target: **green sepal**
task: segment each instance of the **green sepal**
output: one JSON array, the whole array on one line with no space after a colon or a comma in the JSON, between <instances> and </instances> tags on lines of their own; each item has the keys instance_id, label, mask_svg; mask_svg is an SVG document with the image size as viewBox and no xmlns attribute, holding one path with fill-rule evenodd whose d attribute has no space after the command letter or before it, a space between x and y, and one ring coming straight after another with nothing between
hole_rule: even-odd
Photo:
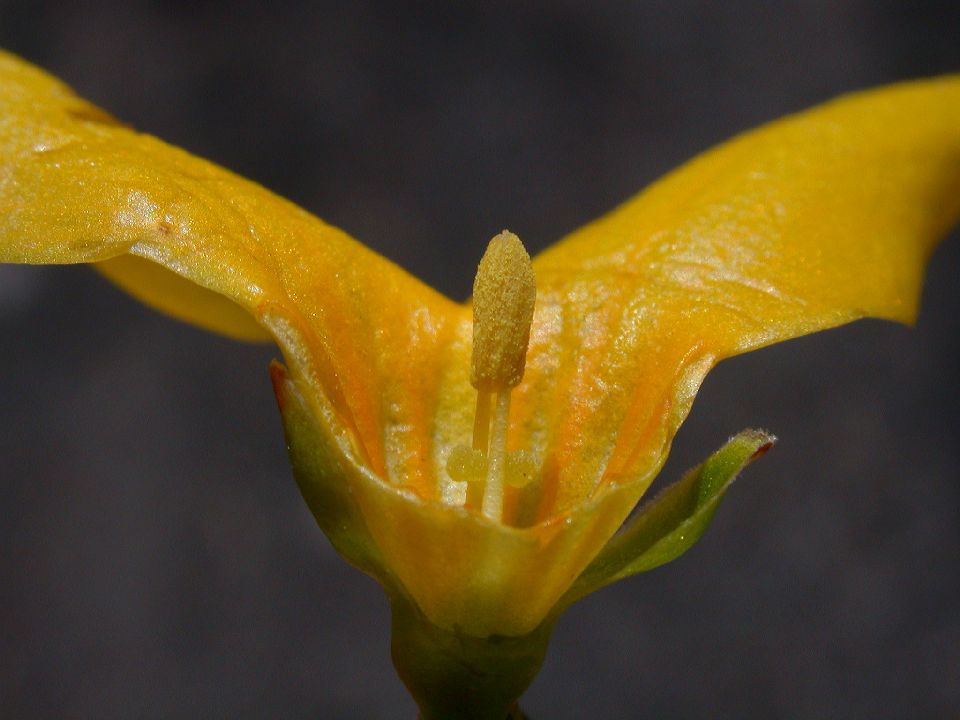
<instances>
[{"instance_id":1,"label":"green sepal","mask_svg":"<svg viewBox=\"0 0 960 720\"><path fill-rule=\"evenodd\" d=\"M351 474L359 471L344 456L333 439L314 416L287 370L280 362L272 362L270 369L272 382L283 422L288 452L294 476L303 497L321 529L334 547L347 561L378 580L388 589L398 590L399 584L389 571L367 527L362 514L351 492Z\"/></svg>"},{"instance_id":2,"label":"green sepal","mask_svg":"<svg viewBox=\"0 0 960 720\"><path fill-rule=\"evenodd\" d=\"M608 584L657 567L677 558L695 544L707 528L721 500L741 470L773 445L777 438L760 430L746 430L731 439L701 465L687 472L682 479L667 488L640 509L634 517L603 549L577 579L558 604L559 608L565 608L582 597Z\"/></svg>"}]
</instances>

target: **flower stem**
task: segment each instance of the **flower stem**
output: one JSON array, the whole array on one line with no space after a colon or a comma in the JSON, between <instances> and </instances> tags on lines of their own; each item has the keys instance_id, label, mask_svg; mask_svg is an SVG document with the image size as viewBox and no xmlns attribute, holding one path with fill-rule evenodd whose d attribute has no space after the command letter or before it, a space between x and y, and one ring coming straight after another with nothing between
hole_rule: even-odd
<instances>
[{"instance_id":1,"label":"flower stem","mask_svg":"<svg viewBox=\"0 0 960 720\"><path fill-rule=\"evenodd\" d=\"M487 638L478 638L438 627L429 622L409 599L396 595L391 597L392 617L392 658L398 673L419 706L421 720L521 720L525 717L516 702L540 669L553 625L552 619L527 635L519 637L492 636Z\"/></svg>"}]
</instances>

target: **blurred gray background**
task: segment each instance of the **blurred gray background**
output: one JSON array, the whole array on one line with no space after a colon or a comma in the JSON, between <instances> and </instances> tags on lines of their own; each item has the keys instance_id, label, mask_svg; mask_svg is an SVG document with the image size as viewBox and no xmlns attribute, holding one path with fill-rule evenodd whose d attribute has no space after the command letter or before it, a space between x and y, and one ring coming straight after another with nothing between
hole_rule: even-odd
<instances>
[{"instance_id":1,"label":"blurred gray background","mask_svg":"<svg viewBox=\"0 0 960 720\"><path fill-rule=\"evenodd\" d=\"M536 250L616 204L683 160L738 131L855 88L960 69L960 6L955 2L463 2L459 3L27 2L0 0L0 45L40 63L121 119L260 181L349 232L454 297L464 298L486 239L508 226ZM388 607L377 585L339 560L314 524L290 476L266 367L275 350L233 343L152 314L83 268L0 268L0 717L247 717L412 719L416 713L388 660ZM702 543L680 561L592 596L566 614L525 706L534 718L924 718L955 716L960 706L960 236L955 232L932 260L920 322L914 330L870 320L725 362L708 378L664 474L671 480L745 426L775 430L782 442L737 484Z\"/></svg>"}]
</instances>

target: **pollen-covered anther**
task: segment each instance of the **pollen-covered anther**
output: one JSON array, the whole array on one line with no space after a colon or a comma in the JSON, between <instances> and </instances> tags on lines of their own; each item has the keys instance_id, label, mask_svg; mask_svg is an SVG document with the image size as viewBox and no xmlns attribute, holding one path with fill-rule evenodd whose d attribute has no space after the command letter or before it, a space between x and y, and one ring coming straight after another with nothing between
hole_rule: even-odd
<instances>
[{"instance_id":1,"label":"pollen-covered anther","mask_svg":"<svg viewBox=\"0 0 960 720\"><path fill-rule=\"evenodd\" d=\"M530 258L519 238L514 234L505 230L492 239L479 264L473 287L473 344L471 374L471 384L480 391L495 391L514 387L519 384L523 375L536 294L535 278Z\"/></svg>"}]
</instances>

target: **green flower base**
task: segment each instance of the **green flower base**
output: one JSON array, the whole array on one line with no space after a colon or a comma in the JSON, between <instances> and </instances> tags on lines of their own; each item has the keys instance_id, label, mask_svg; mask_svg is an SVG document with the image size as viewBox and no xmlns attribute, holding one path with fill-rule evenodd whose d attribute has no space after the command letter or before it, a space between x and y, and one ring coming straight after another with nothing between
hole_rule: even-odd
<instances>
[{"instance_id":1,"label":"green flower base","mask_svg":"<svg viewBox=\"0 0 960 720\"><path fill-rule=\"evenodd\" d=\"M521 720L525 717L517 705L517 700L536 676L543 662L554 621L550 619L528 635L517 637L492 636L487 638L478 638L439 628L428 621L410 601L402 597L392 597L392 658L399 675L419 706L422 720Z\"/></svg>"}]
</instances>

